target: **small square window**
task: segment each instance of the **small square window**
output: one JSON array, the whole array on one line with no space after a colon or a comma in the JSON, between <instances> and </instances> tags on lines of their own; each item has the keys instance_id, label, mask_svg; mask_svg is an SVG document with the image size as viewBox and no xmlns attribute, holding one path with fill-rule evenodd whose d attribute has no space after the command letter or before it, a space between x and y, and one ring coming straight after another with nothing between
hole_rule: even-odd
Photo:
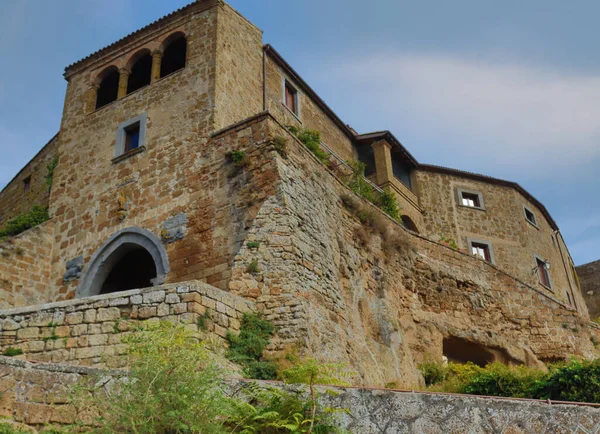
<instances>
[{"instance_id":1,"label":"small square window","mask_svg":"<svg viewBox=\"0 0 600 434\"><path fill-rule=\"evenodd\" d=\"M459 188L457 191L458 201L460 205L467 207L480 209L484 210L483 195L479 192L475 191L465 190Z\"/></svg>"},{"instance_id":2,"label":"small square window","mask_svg":"<svg viewBox=\"0 0 600 434\"><path fill-rule=\"evenodd\" d=\"M283 101L286 107L291 111L297 116L299 115L299 109L298 93L296 89L286 80L284 80L284 99Z\"/></svg>"},{"instance_id":3,"label":"small square window","mask_svg":"<svg viewBox=\"0 0 600 434\"><path fill-rule=\"evenodd\" d=\"M537 226L537 223L535 215L531 210L524 206L524 211L526 219L528 222L535 226Z\"/></svg>"},{"instance_id":4,"label":"small square window","mask_svg":"<svg viewBox=\"0 0 600 434\"><path fill-rule=\"evenodd\" d=\"M536 265L539 283L551 289L550 277L548 271L548 262L536 256L535 261L536 259Z\"/></svg>"},{"instance_id":5,"label":"small square window","mask_svg":"<svg viewBox=\"0 0 600 434\"><path fill-rule=\"evenodd\" d=\"M29 191L31 186L31 176L27 176L23 181L23 192L25 193Z\"/></svg>"},{"instance_id":6,"label":"small square window","mask_svg":"<svg viewBox=\"0 0 600 434\"><path fill-rule=\"evenodd\" d=\"M490 247L488 244L473 242L471 244L471 252L472 254L481 258L488 262L491 262L491 254Z\"/></svg>"},{"instance_id":7,"label":"small square window","mask_svg":"<svg viewBox=\"0 0 600 434\"><path fill-rule=\"evenodd\" d=\"M117 138L115 146L115 157L112 162L118 162L131 155L143 150L145 145L145 139L147 115L143 114L120 124L117 130Z\"/></svg>"},{"instance_id":8,"label":"small square window","mask_svg":"<svg viewBox=\"0 0 600 434\"><path fill-rule=\"evenodd\" d=\"M125 128L125 143L124 152L130 151L139 147L140 129L140 123L136 121L136 123Z\"/></svg>"},{"instance_id":9,"label":"small square window","mask_svg":"<svg viewBox=\"0 0 600 434\"><path fill-rule=\"evenodd\" d=\"M476 207L480 207L480 203L478 194L473 194L464 192L462 194L462 204L465 206Z\"/></svg>"}]
</instances>

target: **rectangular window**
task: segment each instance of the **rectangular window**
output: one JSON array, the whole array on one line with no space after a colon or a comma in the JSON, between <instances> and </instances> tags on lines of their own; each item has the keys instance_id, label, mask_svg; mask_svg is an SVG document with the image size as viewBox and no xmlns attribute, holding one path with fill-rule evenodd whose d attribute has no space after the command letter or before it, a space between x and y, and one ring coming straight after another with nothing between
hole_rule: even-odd
<instances>
[{"instance_id":1,"label":"rectangular window","mask_svg":"<svg viewBox=\"0 0 600 434\"><path fill-rule=\"evenodd\" d=\"M537 227L537 223L535 215L531 210L524 206L524 209L526 220L533 225Z\"/></svg>"},{"instance_id":2,"label":"rectangular window","mask_svg":"<svg viewBox=\"0 0 600 434\"><path fill-rule=\"evenodd\" d=\"M480 205L479 197L477 194L473 194L464 192L462 194L462 203L464 206L475 207L479 207Z\"/></svg>"},{"instance_id":3,"label":"rectangular window","mask_svg":"<svg viewBox=\"0 0 600 434\"><path fill-rule=\"evenodd\" d=\"M291 110L294 114L299 115L298 108L298 94L296 89L285 79L284 88L284 102L287 108Z\"/></svg>"},{"instance_id":4,"label":"rectangular window","mask_svg":"<svg viewBox=\"0 0 600 434\"><path fill-rule=\"evenodd\" d=\"M463 188L458 188L457 191L458 202L461 206L480 209L483 210L484 208L483 196L480 192L476 191L461 189Z\"/></svg>"},{"instance_id":5,"label":"rectangular window","mask_svg":"<svg viewBox=\"0 0 600 434\"><path fill-rule=\"evenodd\" d=\"M536 261L537 271L539 283L549 288L551 288L550 278L549 276L547 267L548 267L547 263L548 262L536 257Z\"/></svg>"},{"instance_id":6,"label":"rectangular window","mask_svg":"<svg viewBox=\"0 0 600 434\"><path fill-rule=\"evenodd\" d=\"M568 291L565 291L567 298L567 299L569 306L572 306L572 303L570 295Z\"/></svg>"},{"instance_id":7,"label":"rectangular window","mask_svg":"<svg viewBox=\"0 0 600 434\"><path fill-rule=\"evenodd\" d=\"M489 245L481 243L477 243L473 242L472 244L471 242L471 253L476 256L478 256L488 262L491 262L491 256L490 249Z\"/></svg>"},{"instance_id":8,"label":"rectangular window","mask_svg":"<svg viewBox=\"0 0 600 434\"><path fill-rule=\"evenodd\" d=\"M31 176L27 176L23 181L23 192L25 193L29 191L31 184Z\"/></svg>"},{"instance_id":9,"label":"rectangular window","mask_svg":"<svg viewBox=\"0 0 600 434\"><path fill-rule=\"evenodd\" d=\"M128 152L139 147L140 129L140 123L136 121L136 123L125 128L125 145L124 152Z\"/></svg>"},{"instance_id":10,"label":"rectangular window","mask_svg":"<svg viewBox=\"0 0 600 434\"><path fill-rule=\"evenodd\" d=\"M112 161L116 163L133 155L144 150L145 148L145 139L147 118L147 114L142 114L120 124L117 130L117 138L115 146L115 156Z\"/></svg>"}]
</instances>

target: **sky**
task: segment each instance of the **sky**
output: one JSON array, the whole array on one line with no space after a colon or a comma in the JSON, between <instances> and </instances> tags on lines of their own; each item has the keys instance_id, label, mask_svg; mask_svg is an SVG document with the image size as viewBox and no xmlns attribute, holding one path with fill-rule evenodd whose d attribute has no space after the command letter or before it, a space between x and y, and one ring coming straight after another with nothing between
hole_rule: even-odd
<instances>
[{"instance_id":1,"label":"sky","mask_svg":"<svg viewBox=\"0 0 600 434\"><path fill-rule=\"evenodd\" d=\"M597 18L600 14L599 1L511 0L429 0L409 1L387 0L304 0L295 2L276 0L229 0L230 4L264 32L263 42L272 44L338 115L360 133L389 129L421 163L441 165L511 180L519 183L545 205L557 222L577 266L600 258L600 49ZM0 0L0 189L59 130L66 83L62 76L65 67L189 2L185 0Z\"/></svg>"}]
</instances>

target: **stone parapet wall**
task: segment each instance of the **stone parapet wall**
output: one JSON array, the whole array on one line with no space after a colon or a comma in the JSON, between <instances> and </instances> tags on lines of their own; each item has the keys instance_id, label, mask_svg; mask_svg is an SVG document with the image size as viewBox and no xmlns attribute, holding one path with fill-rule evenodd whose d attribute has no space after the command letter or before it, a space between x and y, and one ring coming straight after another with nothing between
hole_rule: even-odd
<instances>
[{"instance_id":1,"label":"stone parapet wall","mask_svg":"<svg viewBox=\"0 0 600 434\"><path fill-rule=\"evenodd\" d=\"M54 222L50 220L13 237L0 242L0 308L17 307L36 304L41 300L45 299L44 293L50 283L50 261L53 249L53 242Z\"/></svg>"},{"instance_id":2,"label":"stone parapet wall","mask_svg":"<svg viewBox=\"0 0 600 434\"><path fill-rule=\"evenodd\" d=\"M200 316L206 316L206 329L220 338L225 338L228 330L239 331L243 313L256 311L254 303L201 282L189 282L139 290L133 290L25 308L0 311L0 348L3 352L9 347L22 350L24 354L17 357L32 361L92 365L121 366L126 347L122 340L136 326L145 321L165 320L183 324L197 332Z\"/></svg>"},{"instance_id":3,"label":"stone parapet wall","mask_svg":"<svg viewBox=\"0 0 600 434\"><path fill-rule=\"evenodd\" d=\"M600 429L600 408L592 405L578 405L550 404L545 401L522 400L441 394L353 388L333 388L337 394L323 394L321 400L323 405L347 410L337 413L338 425L354 434L393 433L421 434L426 433L448 433L459 434L476 432L529 433L597 433ZM122 371L105 372L90 368L44 363L35 364L23 361L0 357L0 417L40 429L46 424L63 425L72 423L78 418L83 418L69 402L69 390L76 384L96 375L103 375L105 388L110 386L111 378L127 374ZM245 381L231 380L230 385L233 391L244 386ZM281 387L280 383L269 381L268 385Z\"/></svg>"}]
</instances>

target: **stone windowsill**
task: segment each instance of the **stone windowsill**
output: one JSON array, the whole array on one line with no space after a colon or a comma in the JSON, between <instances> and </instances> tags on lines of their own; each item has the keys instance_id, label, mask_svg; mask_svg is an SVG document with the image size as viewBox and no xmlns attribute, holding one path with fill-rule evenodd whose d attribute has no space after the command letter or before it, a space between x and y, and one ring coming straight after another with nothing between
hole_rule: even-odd
<instances>
[{"instance_id":1,"label":"stone windowsill","mask_svg":"<svg viewBox=\"0 0 600 434\"><path fill-rule=\"evenodd\" d=\"M141 146L139 147L134 149L126 152L120 155L115 157L111 160L113 164L119 163L120 162L131 157L140 153L145 152L146 148L145 146Z\"/></svg>"}]
</instances>

